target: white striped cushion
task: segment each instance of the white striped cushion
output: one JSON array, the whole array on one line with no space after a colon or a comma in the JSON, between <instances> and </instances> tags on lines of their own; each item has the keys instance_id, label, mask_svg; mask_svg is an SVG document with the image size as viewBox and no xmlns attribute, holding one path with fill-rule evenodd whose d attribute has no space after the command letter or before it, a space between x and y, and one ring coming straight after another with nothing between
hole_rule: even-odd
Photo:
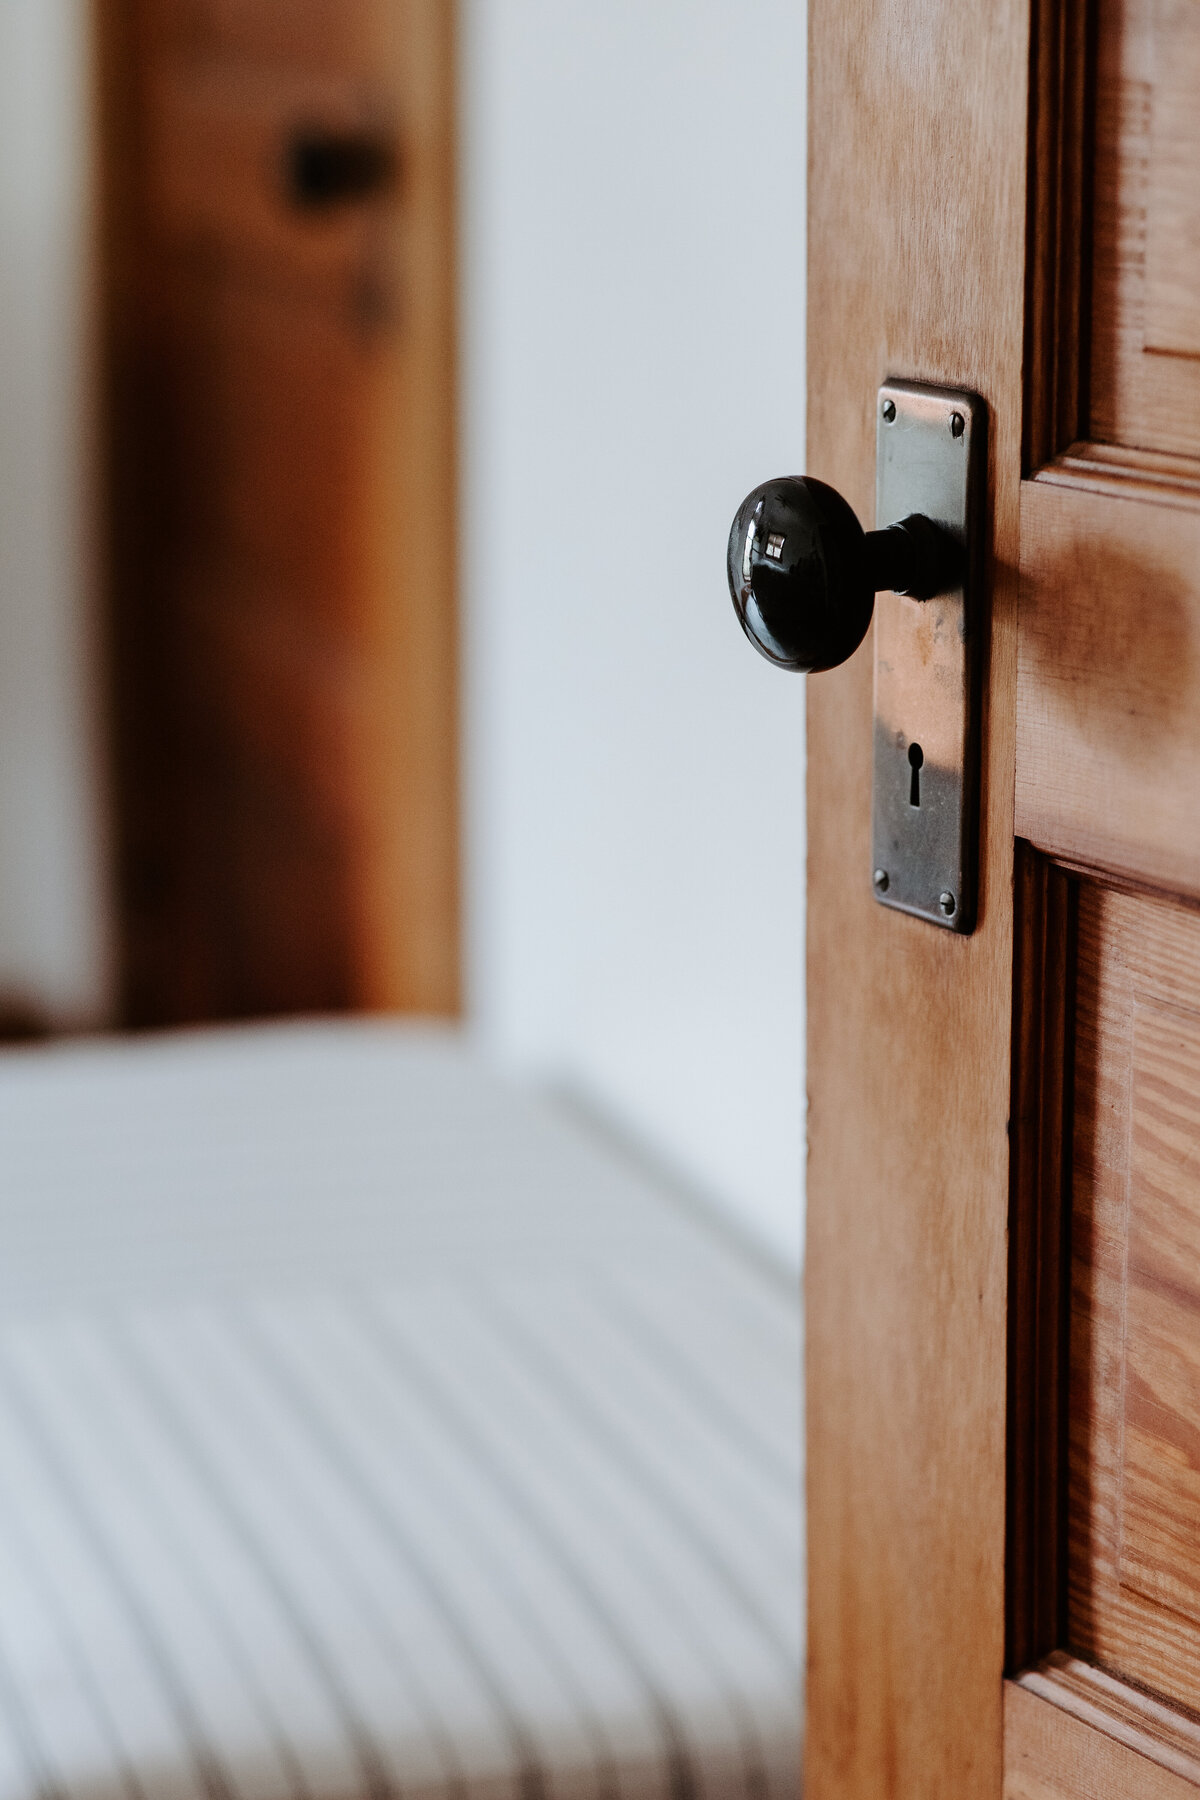
<instances>
[{"instance_id":1,"label":"white striped cushion","mask_svg":"<svg viewBox=\"0 0 1200 1800\"><path fill-rule=\"evenodd\" d=\"M246 1030L8 1054L0 1069L0 1800L328 1800L417 1796L610 1799L795 1793L799 1728L799 1346L795 1292L578 1120L490 1080L449 1032L360 1024Z\"/></svg>"}]
</instances>

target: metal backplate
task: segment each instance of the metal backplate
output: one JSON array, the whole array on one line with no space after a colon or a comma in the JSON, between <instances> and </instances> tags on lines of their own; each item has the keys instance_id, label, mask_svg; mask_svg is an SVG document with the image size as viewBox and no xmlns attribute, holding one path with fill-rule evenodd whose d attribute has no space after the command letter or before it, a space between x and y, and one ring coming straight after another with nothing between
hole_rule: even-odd
<instances>
[{"instance_id":1,"label":"metal backplate","mask_svg":"<svg viewBox=\"0 0 1200 1800\"><path fill-rule=\"evenodd\" d=\"M875 671L874 708L873 883L879 901L963 934L973 929L976 894L978 755L976 650L981 559L978 546L987 410L976 395L891 380L878 393L876 525L879 529L921 513L955 536L963 546L962 585L926 601L885 593L878 595L874 619Z\"/></svg>"}]
</instances>

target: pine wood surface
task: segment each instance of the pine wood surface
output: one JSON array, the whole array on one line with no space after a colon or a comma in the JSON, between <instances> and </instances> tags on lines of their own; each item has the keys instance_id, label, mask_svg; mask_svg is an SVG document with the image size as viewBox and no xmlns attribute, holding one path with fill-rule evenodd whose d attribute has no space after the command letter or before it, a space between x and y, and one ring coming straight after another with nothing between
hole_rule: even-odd
<instances>
[{"instance_id":1,"label":"pine wood surface","mask_svg":"<svg viewBox=\"0 0 1200 1800\"><path fill-rule=\"evenodd\" d=\"M156 57L148 72L146 117L149 226L158 239L173 250L198 252L255 267L269 282L302 281L308 293L323 280L334 290L328 298L336 302L338 285L353 281L364 257L378 254L387 223L378 206L343 206L306 218L284 199L284 149L296 122L318 122L328 130L391 129L394 119L375 115L379 100L360 79L339 69L276 68L264 60L177 53Z\"/></svg>"},{"instance_id":2,"label":"pine wood surface","mask_svg":"<svg viewBox=\"0 0 1200 1800\"><path fill-rule=\"evenodd\" d=\"M1103 1679L1096 1681L1092 1671L1080 1671L1084 1679L1064 1680L1059 1668L1048 1677L1041 1672L1004 1685L1005 1757L1004 1800L1193 1800L1200 1763L1169 1731L1158 1737L1153 1718L1126 1710L1123 1696L1109 1699Z\"/></svg>"},{"instance_id":3,"label":"pine wood surface","mask_svg":"<svg viewBox=\"0 0 1200 1800\"><path fill-rule=\"evenodd\" d=\"M807 1270L809 1654L806 1778L810 1800L996 1796L1001 1784L1008 1148L1012 992L1013 716L1025 254L1028 8L1019 1L815 3L810 13L808 471L835 484L868 522L873 512L875 388L888 375L969 386L989 403L992 520L979 928L963 940L877 906L870 887L871 647L808 685L808 988L809 1156Z\"/></svg>"},{"instance_id":4,"label":"pine wood surface","mask_svg":"<svg viewBox=\"0 0 1200 1800\"><path fill-rule=\"evenodd\" d=\"M1127 478L1113 455L1084 447L1023 487L1021 514L1021 624L1018 681L1016 827L1040 848L1083 863L1130 873L1181 891L1200 895L1200 834L1195 829L1200 788L1200 627L1200 494L1195 479L1200 467L1142 456Z\"/></svg>"},{"instance_id":5,"label":"pine wood surface","mask_svg":"<svg viewBox=\"0 0 1200 1800\"><path fill-rule=\"evenodd\" d=\"M1090 79L1089 43L1093 0L1034 0L1030 79L1030 139L1024 468L1035 469L1083 435L1086 429L1087 381L1081 338L1089 297L1092 156L1088 125L1094 85Z\"/></svg>"},{"instance_id":6,"label":"pine wood surface","mask_svg":"<svg viewBox=\"0 0 1200 1800\"><path fill-rule=\"evenodd\" d=\"M815 1797L998 1793L1023 1797L1183 1799L1197 1771L1193 1730L1171 1699L1196 1704L1189 1610L1200 1612L1190 1448L1195 1393L1190 1169L1174 1162L1200 1054L1149 964L1190 911L1144 892L1146 885L1196 896L1196 589L1200 406L1177 416L1194 374L1186 319L1191 194L1179 183L1195 119L1181 117L1196 10L1164 0L1039 3L1031 32L1024 8L902 8L881 0L846 15L819 3L812 14L808 466L870 517L874 385L886 374L977 386L992 408L992 563L980 930L958 945L873 906L863 872L869 840L870 655L809 684L809 1137L808 1328L810 1648L807 1778ZM1097 970L1092 911L1088 908L1128 909L1157 1012L1109 986L1102 1030L1086 988ZM1092 1245L1077 1210L1097 1179L1096 1147L1122 1132L1144 1197L1133 1209L1099 1178L1096 1204L1111 1210L1103 1283L1081 1272ZM1003 1512L996 1501L1009 1428L1008 1653L1020 1685L1009 1684L1001 1753ZM1070 874L1021 852L1018 962L1010 961L1014 829L1077 867ZM1016 1021L1011 1290L1004 1273L1010 1059ZM1132 1251L1134 1276L1123 1292L1132 1382L1123 1386L1112 1305ZM1122 871L1144 891L1120 894L1085 878L1095 869ZM1067 1257L1068 1193L1076 1198L1074 1262ZM1021 428L1029 480L1017 499ZM1110 1076L1127 1050L1123 1090Z\"/></svg>"},{"instance_id":7,"label":"pine wood surface","mask_svg":"<svg viewBox=\"0 0 1200 1800\"><path fill-rule=\"evenodd\" d=\"M1010 1370L1009 1667L1038 1704L1022 1714L1029 1729L1006 1736L1006 1794L1086 1794L1093 1800L1159 1793L1159 1774L1139 1768L1130 1751L1200 1786L1196 1546L1200 1539L1200 1498L1194 1474L1194 1422L1200 1411L1200 1298L1194 1272L1200 1252L1200 911L1149 891L1056 866L1022 846L1018 861L1018 1049L1015 1087ZM1123 1752L1088 1745L1092 1733L1118 1738Z\"/></svg>"},{"instance_id":8,"label":"pine wood surface","mask_svg":"<svg viewBox=\"0 0 1200 1800\"><path fill-rule=\"evenodd\" d=\"M1069 1446L1067 1635L1076 1652L1168 1699L1195 1708L1200 1689L1200 1487L1194 1457L1200 1410L1200 1232L1200 912L1084 882L1079 901L1073 1165L1070 1442Z\"/></svg>"},{"instance_id":9,"label":"pine wood surface","mask_svg":"<svg viewBox=\"0 0 1200 1800\"><path fill-rule=\"evenodd\" d=\"M1035 476L1023 486L1016 776L1016 829L1074 866L1075 929L1040 966L1022 940L1028 973L1045 982L1020 1033L1025 1045L1065 1006L1068 1114L1057 1167L1069 1173L1069 1346L1036 1339L1037 1307L1014 1338L1014 1418L1011 1655L1015 1668L1061 1643L1008 1693L1005 1794L1016 1796L1182 1796L1200 1783L1200 1742L1193 1717L1200 1691L1200 1491L1194 1475L1196 1418L1200 1417L1200 1294L1193 1274L1200 1247L1200 914L1167 898L1200 896L1197 846L1200 488L1197 369L1188 337L1200 315L1200 288L1187 260L1200 217L1200 193L1179 178L1192 153L1197 13L1170 0L1098 0L1094 35L1075 38L1075 70L1095 48L1094 103L1073 109L1071 128L1089 174L1079 262L1090 276L1078 325L1060 316L1056 345L1045 333L1030 386L1041 419L1051 417L1056 368L1084 359L1075 409L1058 407L1058 436L1031 431ZM1044 1257L1031 1224L1057 1206L1052 1081L1046 1084L1034 1139L1052 1152L1018 1150L1014 1275L1031 1285L1018 1257ZM1066 1436L1037 1435L1038 1394L1062 1394L1070 1360ZM1066 1497L1057 1524L1038 1509L1041 1493ZM1063 1530L1066 1557L1038 1555ZM1128 887L1088 879L1097 870L1117 871ZM1065 181L1073 158L1063 155L1051 183Z\"/></svg>"},{"instance_id":10,"label":"pine wood surface","mask_svg":"<svg viewBox=\"0 0 1200 1800\"><path fill-rule=\"evenodd\" d=\"M1042 465L1023 490L1016 817L1018 831L1049 852L1193 894L1200 894L1200 847L1194 827L1200 772L1200 704L1193 675L1200 641L1200 360L1187 346L1200 339L1200 252L1200 186L1194 180L1196 120L1193 74L1200 51L1195 8L1169 0L1097 0L1094 28L1064 32L1052 109L1059 134L1047 133L1050 173L1038 183L1034 226L1043 278L1032 289L1031 455ZM1069 405L1052 405L1080 364L1087 364ZM1093 54L1092 104L1077 99ZM1043 9L1055 19L1080 11L1071 5ZM1072 305L1054 310L1050 299L1065 292ZM1088 284L1071 274L1085 265Z\"/></svg>"}]
</instances>

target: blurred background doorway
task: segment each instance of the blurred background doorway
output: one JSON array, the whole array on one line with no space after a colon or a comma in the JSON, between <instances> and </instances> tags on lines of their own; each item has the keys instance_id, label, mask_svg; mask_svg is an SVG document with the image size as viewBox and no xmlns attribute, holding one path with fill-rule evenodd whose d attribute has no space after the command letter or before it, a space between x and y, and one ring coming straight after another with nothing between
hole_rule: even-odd
<instances>
[{"instance_id":1,"label":"blurred background doorway","mask_svg":"<svg viewBox=\"0 0 1200 1800\"><path fill-rule=\"evenodd\" d=\"M118 1008L125 1023L157 1025L361 1008L452 1014L458 1006L453 13L440 0L114 0L97 9L102 236L107 639L114 768Z\"/></svg>"},{"instance_id":2,"label":"blurred background doorway","mask_svg":"<svg viewBox=\"0 0 1200 1800\"><path fill-rule=\"evenodd\" d=\"M0 25L0 1028L58 1035L138 1022L295 1011L453 1014L493 1066L569 1091L795 1265L803 1173L804 692L746 652L724 589L724 544L733 505L760 478L803 465L805 17L796 0L461 0L8 0Z\"/></svg>"}]
</instances>

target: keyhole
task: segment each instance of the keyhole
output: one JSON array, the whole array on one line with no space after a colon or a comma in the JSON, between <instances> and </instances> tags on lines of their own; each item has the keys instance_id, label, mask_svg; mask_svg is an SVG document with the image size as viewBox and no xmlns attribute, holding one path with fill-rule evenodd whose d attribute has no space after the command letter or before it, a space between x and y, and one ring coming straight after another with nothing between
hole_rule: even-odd
<instances>
[{"instance_id":1,"label":"keyhole","mask_svg":"<svg viewBox=\"0 0 1200 1800\"><path fill-rule=\"evenodd\" d=\"M909 804L915 808L920 808L920 771L924 760L923 751L919 743L914 742L909 746L908 757L911 770Z\"/></svg>"}]
</instances>

